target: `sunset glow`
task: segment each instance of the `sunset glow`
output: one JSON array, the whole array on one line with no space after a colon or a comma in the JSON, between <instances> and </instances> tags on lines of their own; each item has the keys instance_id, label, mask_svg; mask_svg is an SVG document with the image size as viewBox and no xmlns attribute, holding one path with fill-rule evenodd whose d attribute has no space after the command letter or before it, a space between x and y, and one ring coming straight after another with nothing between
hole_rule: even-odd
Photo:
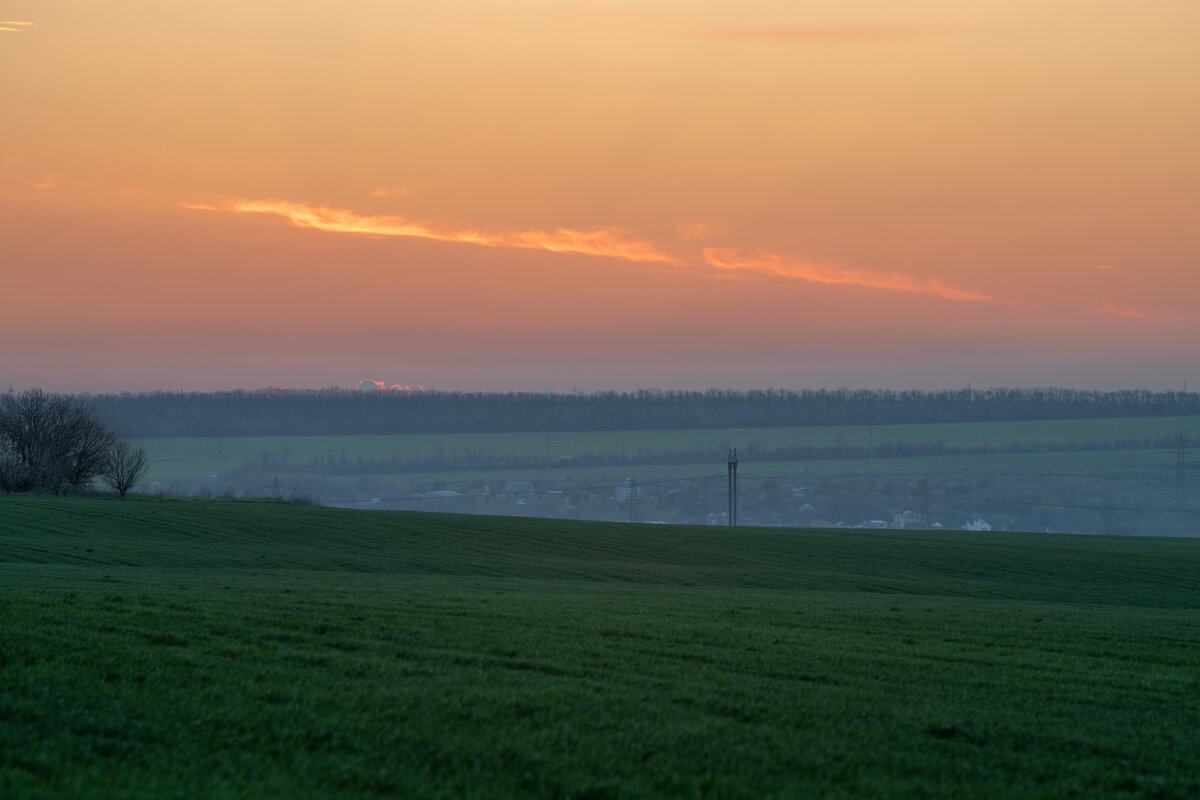
<instances>
[{"instance_id":1,"label":"sunset glow","mask_svg":"<svg viewBox=\"0 0 1200 800\"><path fill-rule=\"evenodd\" d=\"M356 385L367 375L394 375L385 388L508 389L1022 385L1055 384L1095 387L1200 385L1196 324L1200 319L1200 96L1200 5L1176 0L1078 5L1017 2L675 2L355 2L343 5L182 0L150 4L0 2L0 134L0 378L21 386L84 390Z\"/></svg>"}]
</instances>

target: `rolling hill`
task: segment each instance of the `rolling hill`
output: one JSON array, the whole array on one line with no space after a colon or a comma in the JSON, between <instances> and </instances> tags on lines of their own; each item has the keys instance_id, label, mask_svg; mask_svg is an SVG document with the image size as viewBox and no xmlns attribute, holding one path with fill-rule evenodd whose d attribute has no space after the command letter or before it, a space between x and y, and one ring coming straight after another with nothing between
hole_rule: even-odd
<instances>
[{"instance_id":1,"label":"rolling hill","mask_svg":"<svg viewBox=\"0 0 1200 800\"><path fill-rule=\"evenodd\" d=\"M364 513L274 502L0 497L0 794L7 796L175 796L736 797L1193 796L1199 791L1200 707L1200 544L1193 540L1040 535L692 528L389 512Z\"/></svg>"}]
</instances>

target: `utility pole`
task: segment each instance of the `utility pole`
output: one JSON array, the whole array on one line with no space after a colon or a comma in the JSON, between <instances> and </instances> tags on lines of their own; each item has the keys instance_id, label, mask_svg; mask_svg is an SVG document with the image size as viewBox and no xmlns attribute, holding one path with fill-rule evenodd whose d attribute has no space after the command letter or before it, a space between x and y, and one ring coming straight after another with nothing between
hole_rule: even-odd
<instances>
[{"instance_id":1,"label":"utility pole","mask_svg":"<svg viewBox=\"0 0 1200 800\"><path fill-rule=\"evenodd\" d=\"M737 522L737 473L738 461L736 448L731 448L728 452L727 460L728 476L728 522L729 526L736 526Z\"/></svg>"}]
</instances>

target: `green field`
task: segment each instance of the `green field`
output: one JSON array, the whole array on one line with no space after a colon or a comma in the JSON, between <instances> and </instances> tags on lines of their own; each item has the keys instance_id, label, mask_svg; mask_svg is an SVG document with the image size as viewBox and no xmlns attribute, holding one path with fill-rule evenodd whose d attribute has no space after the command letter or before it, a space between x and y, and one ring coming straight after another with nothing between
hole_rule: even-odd
<instances>
[{"instance_id":1,"label":"green field","mask_svg":"<svg viewBox=\"0 0 1200 800\"><path fill-rule=\"evenodd\" d=\"M849 447L866 447L869 438L874 444L899 441L923 444L941 442L960 447L1001 446L1042 442L1066 443L1111 442L1120 439L1184 435L1200 440L1200 417L1136 418L873 426L870 432L866 426L570 432L562 433L435 434L425 435L161 438L138 440L151 457L151 469L147 479L163 482L199 479L258 464L263 454L278 456L286 453L291 463L305 463L315 455L344 454L350 459L431 458L467 460L470 453L490 454L502 458L549 459L553 472L567 474L574 470L557 459L639 454L715 452L719 461L728 445L738 447L745 457L754 449L843 444Z\"/></svg>"},{"instance_id":2,"label":"green field","mask_svg":"<svg viewBox=\"0 0 1200 800\"><path fill-rule=\"evenodd\" d=\"M1200 542L1192 540L916 532L838 532L669 527L350 511L265 502L0 498L0 797L395 796L598 798L651 797L1193 797L1200 793Z\"/></svg>"}]
</instances>

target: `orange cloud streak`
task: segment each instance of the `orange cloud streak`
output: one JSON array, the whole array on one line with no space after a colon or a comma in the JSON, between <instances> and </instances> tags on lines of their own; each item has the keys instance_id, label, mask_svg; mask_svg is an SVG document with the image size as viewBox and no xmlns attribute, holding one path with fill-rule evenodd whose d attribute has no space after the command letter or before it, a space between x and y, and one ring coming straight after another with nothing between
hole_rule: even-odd
<instances>
[{"instance_id":1,"label":"orange cloud streak","mask_svg":"<svg viewBox=\"0 0 1200 800\"><path fill-rule=\"evenodd\" d=\"M494 233L471 229L449 229L396 216L361 215L350 210L308 205L280 200L232 199L215 204L183 203L184 208L281 216L297 226L324 231L378 237L403 237L472 244L479 246L524 249L615 258L630 261L680 266L687 264L687 260L665 252L653 243L633 238L623 229L615 227L580 230L563 228ZM720 271L719 276L728 279L743 279L757 273L827 285L844 285L914 294L925 294L960 302L999 302L984 294L952 287L935 279L922 279L900 274L877 274L862 270L804 261L780 254L758 251L749 253L727 248L704 248L704 262Z\"/></svg>"},{"instance_id":2,"label":"orange cloud streak","mask_svg":"<svg viewBox=\"0 0 1200 800\"><path fill-rule=\"evenodd\" d=\"M664 252L651 243L633 238L624 229L613 227L584 230L557 228L551 231L540 230L494 233L468 229L446 229L396 216L361 215L349 210L307 205L279 200L256 200L241 199L224 201L218 204L184 203L183 207L202 210L268 214L284 217L295 225L323 231L381 237L404 237L473 244L480 246L546 250L552 252L616 258L629 261L679 265L683 261Z\"/></svg>"},{"instance_id":3,"label":"orange cloud streak","mask_svg":"<svg viewBox=\"0 0 1200 800\"><path fill-rule=\"evenodd\" d=\"M1121 307L1111 302L1102 305L1088 306L1087 310L1099 313L1137 319L1153 321L1184 322L1196 322L1199 318L1172 315L1126 307Z\"/></svg>"},{"instance_id":4,"label":"orange cloud streak","mask_svg":"<svg viewBox=\"0 0 1200 800\"><path fill-rule=\"evenodd\" d=\"M412 193L411 190L401 187L380 187L370 191L369 195L374 197L391 199L407 197Z\"/></svg>"},{"instance_id":5,"label":"orange cloud streak","mask_svg":"<svg viewBox=\"0 0 1200 800\"><path fill-rule=\"evenodd\" d=\"M774 253L757 252L748 254L737 250L724 248L704 248L704 259L711 267L733 274L751 272L827 285L847 285L880 290L930 295L953 301L970 302L996 302L993 298L981 293L952 287L934 279L922 279L900 274L876 274L863 270L805 261Z\"/></svg>"}]
</instances>

